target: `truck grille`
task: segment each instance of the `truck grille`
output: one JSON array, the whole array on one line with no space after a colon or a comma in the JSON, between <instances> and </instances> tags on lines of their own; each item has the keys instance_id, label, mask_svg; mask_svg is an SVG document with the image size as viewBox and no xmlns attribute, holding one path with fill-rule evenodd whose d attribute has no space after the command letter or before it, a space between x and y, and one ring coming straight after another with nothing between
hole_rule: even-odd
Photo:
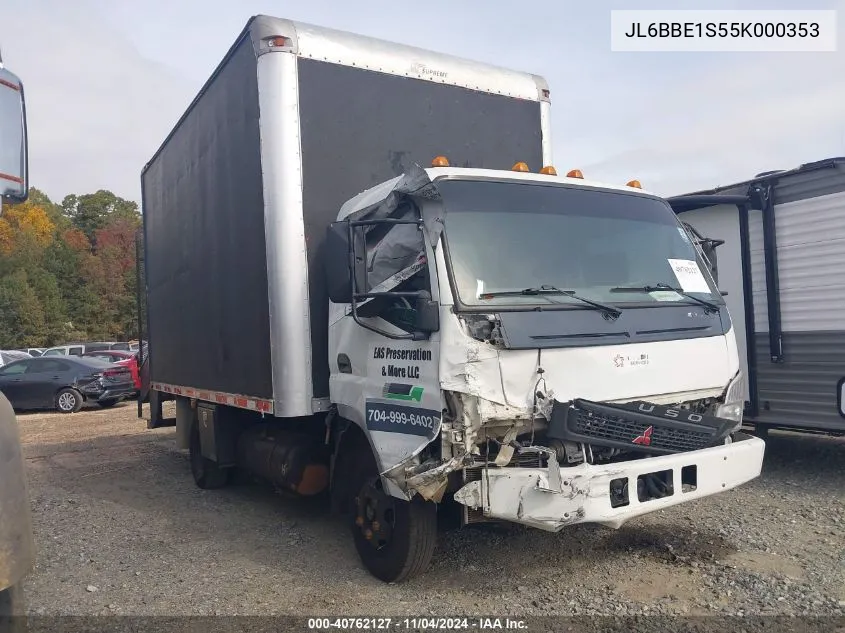
<instances>
[{"instance_id":1,"label":"truck grille","mask_svg":"<svg viewBox=\"0 0 845 633\"><path fill-rule=\"evenodd\" d=\"M635 438L642 437L646 430L651 427L650 447L672 452L681 452L701 449L710 445L714 432L683 430L635 421L623 417L604 414L579 409L575 411L572 427L575 432L595 439L637 445L632 443Z\"/></svg>"},{"instance_id":2,"label":"truck grille","mask_svg":"<svg viewBox=\"0 0 845 633\"><path fill-rule=\"evenodd\" d=\"M698 450L719 444L730 432L736 423L728 420L686 409L643 402L636 402L613 405L578 399L567 403L555 401L547 437L574 442L654 454L668 454Z\"/></svg>"}]
</instances>

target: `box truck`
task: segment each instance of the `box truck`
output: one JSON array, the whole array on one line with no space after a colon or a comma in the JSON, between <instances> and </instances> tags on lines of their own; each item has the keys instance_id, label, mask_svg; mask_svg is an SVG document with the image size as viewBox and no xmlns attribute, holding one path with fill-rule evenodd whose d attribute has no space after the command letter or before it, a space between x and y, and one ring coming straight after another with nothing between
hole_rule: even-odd
<instances>
[{"instance_id":1,"label":"box truck","mask_svg":"<svg viewBox=\"0 0 845 633\"><path fill-rule=\"evenodd\" d=\"M262 15L250 20L227 55L142 173L144 233L142 286L148 356L141 358L151 405L150 426L162 425L161 401L174 399L177 445L188 450L194 479L201 488L223 487L238 468L300 495L326 494L348 520L361 561L373 575L390 583L410 578L426 569L435 546L438 506L448 503L461 510L464 522L511 521L553 532L584 521L618 527L633 517L732 488L759 476L765 444L738 431L744 398L732 320L695 244L664 199L647 193L635 181L621 187L587 181L577 169L558 177L551 158L548 87L541 78L418 49Z\"/></svg>"},{"instance_id":2,"label":"box truck","mask_svg":"<svg viewBox=\"0 0 845 633\"><path fill-rule=\"evenodd\" d=\"M21 582L34 563L35 550L23 460L16 418L12 407L5 395L0 391L0 630L10 627L16 631L22 620L4 621L7 617L21 615L25 612ZM22 202L28 198L28 165L26 115L23 82L4 66L0 55L0 215L5 201Z\"/></svg>"},{"instance_id":3,"label":"box truck","mask_svg":"<svg viewBox=\"0 0 845 633\"><path fill-rule=\"evenodd\" d=\"M671 201L682 220L696 231L722 242L715 251L719 285L727 293L726 301L733 316L747 396L744 421L762 435L772 428L839 434L845 433L845 329L842 314L845 303L845 158L829 158L786 170L763 172L746 181L674 197Z\"/></svg>"}]
</instances>

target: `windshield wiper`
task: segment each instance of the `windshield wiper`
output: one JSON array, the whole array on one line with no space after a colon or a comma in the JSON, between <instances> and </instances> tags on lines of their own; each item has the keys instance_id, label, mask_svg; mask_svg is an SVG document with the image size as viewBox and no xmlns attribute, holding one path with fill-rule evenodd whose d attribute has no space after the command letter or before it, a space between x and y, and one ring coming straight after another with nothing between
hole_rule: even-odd
<instances>
[{"instance_id":1,"label":"windshield wiper","mask_svg":"<svg viewBox=\"0 0 845 633\"><path fill-rule=\"evenodd\" d=\"M578 295L573 290L563 290L551 285L544 284L539 287L531 287L520 290L514 290L487 292L481 294L481 298L489 298L507 296L559 295L567 296L580 301L616 319L621 313L621 309L611 306L593 301Z\"/></svg>"},{"instance_id":2,"label":"windshield wiper","mask_svg":"<svg viewBox=\"0 0 845 633\"><path fill-rule=\"evenodd\" d=\"M715 312L719 312L719 306L709 301L697 297L679 288L673 287L665 283L658 283L656 284L632 287L615 287L610 289L610 292L634 292L649 293L659 291L671 291L684 297L694 301L702 305L706 308Z\"/></svg>"}]
</instances>

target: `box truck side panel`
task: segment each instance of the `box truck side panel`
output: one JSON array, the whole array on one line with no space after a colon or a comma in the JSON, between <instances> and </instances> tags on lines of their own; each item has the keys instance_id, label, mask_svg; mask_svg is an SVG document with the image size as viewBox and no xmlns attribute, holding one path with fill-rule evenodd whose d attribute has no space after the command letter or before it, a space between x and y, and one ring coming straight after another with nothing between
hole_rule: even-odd
<instances>
[{"instance_id":1,"label":"box truck side panel","mask_svg":"<svg viewBox=\"0 0 845 633\"><path fill-rule=\"evenodd\" d=\"M266 398L272 398L268 297L259 132L259 114L256 62L251 40L247 37L239 40L142 174L143 207L146 250L151 377L152 381Z\"/></svg>"},{"instance_id":2,"label":"box truck side panel","mask_svg":"<svg viewBox=\"0 0 845 633\"><path fill-rule=\"evenodd\" d=\"M524 160L535 173L542 168L541 101L520 99L444 84L300 57L298 67L302 151L304 222L308 238L309 286L313 360L312 367L315 397L328 397L329 391L328 344L326 331L328 319L328 298L323 282L321 250L326 226L334 220L343 202L362 191L402 173L415 162L426 168L434 157L444 154L452 165L494 169L510 169L515 162Z\"/></svg>"}]
</instances>

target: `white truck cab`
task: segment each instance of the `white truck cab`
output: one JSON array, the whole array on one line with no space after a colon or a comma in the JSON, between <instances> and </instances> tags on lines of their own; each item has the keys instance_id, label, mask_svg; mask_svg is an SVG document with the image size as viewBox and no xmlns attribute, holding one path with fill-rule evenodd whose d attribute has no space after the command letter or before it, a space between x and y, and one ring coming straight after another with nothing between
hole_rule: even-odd
<instances>
[{"instance_id":1,"label":"white truck cab","mask_svg":"<svg viewBox=\"0 0 845 633\"><path fill-rule=\"evenodd\" d=\"M634 186L615 186L555 175L445 167L414 170L362 193L345 204L329 230L328 283L331 300L329 334L331 399L340 415L366 431L387 493L406 500L416 495L439 502L448 490L471 516L512 521L554 532L574 523L594 522L617 527L635 516L732 488L760 475L765 443L740 433L744 398L733 325L701 253L666 201ZM366 518L360 528L373 530Z\"/></svg>"}]
</instances>

